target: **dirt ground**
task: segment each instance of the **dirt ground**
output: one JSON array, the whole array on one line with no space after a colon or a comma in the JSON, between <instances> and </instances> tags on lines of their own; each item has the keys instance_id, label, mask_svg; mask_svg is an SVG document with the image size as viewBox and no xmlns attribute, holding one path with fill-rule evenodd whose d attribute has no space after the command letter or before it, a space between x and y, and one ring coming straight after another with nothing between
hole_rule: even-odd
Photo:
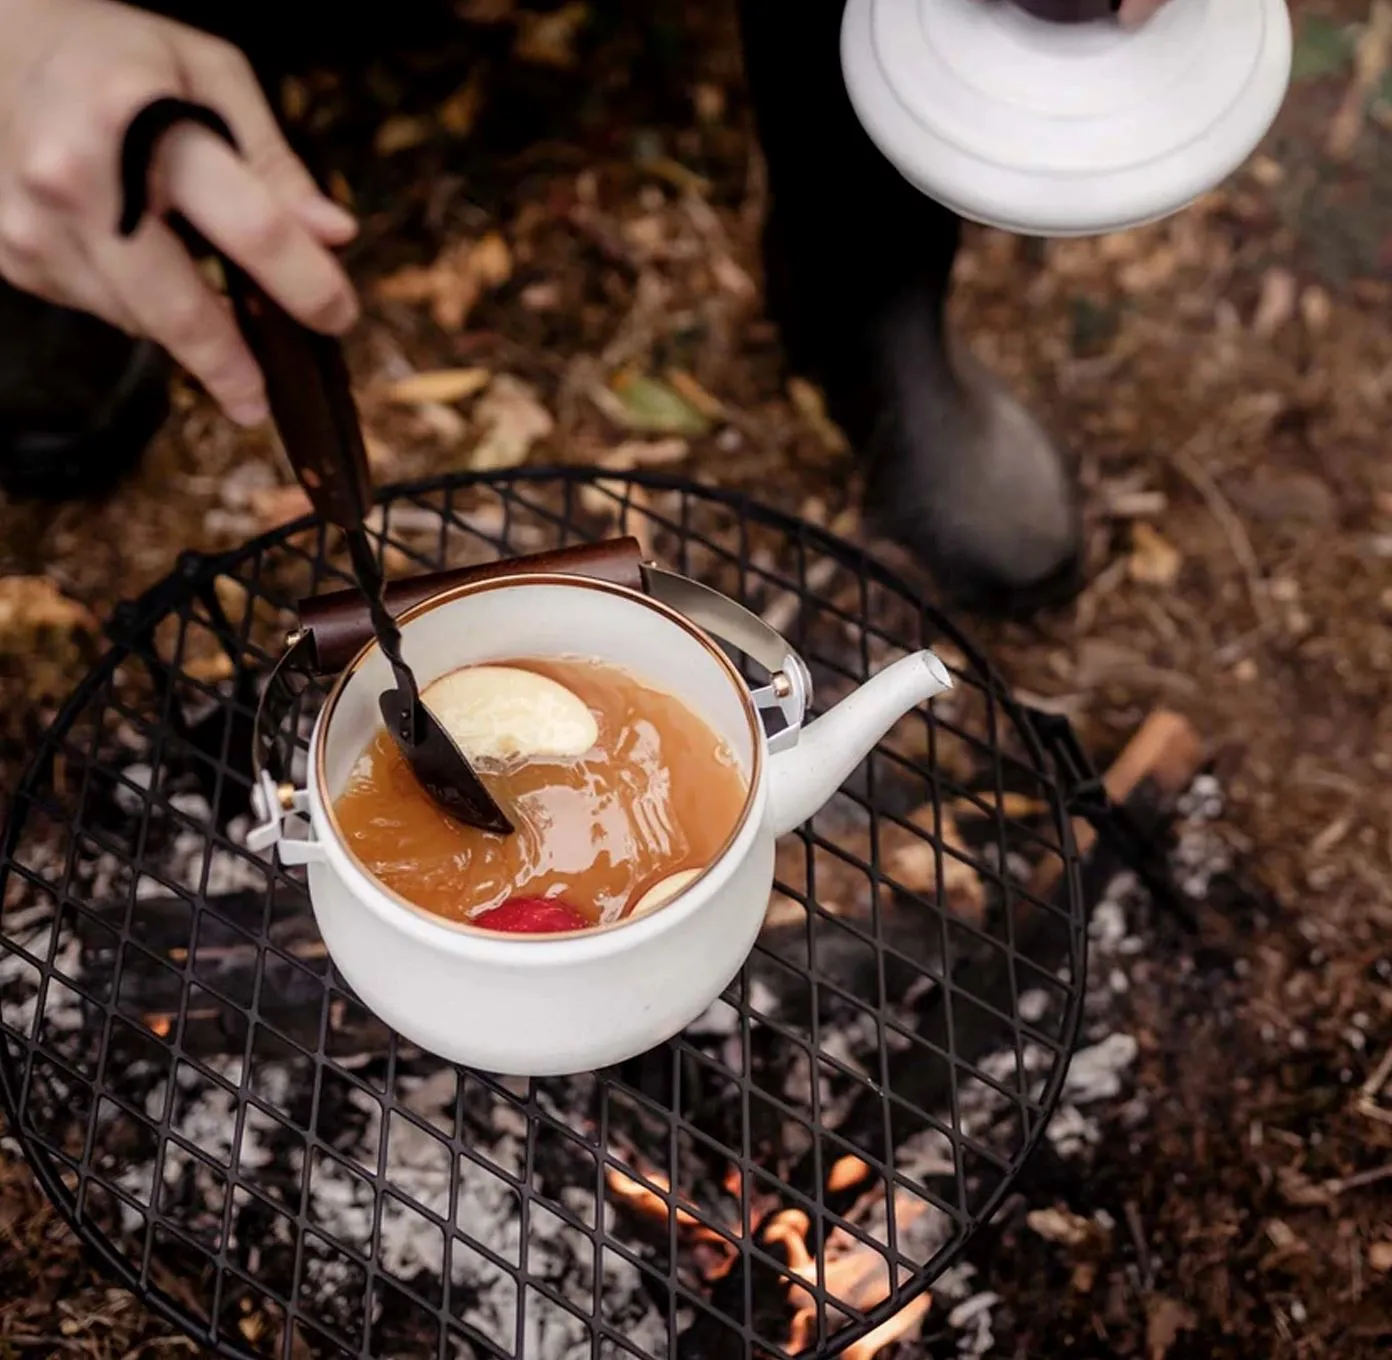
<instances>
[{"instance_id":1,"label":"dirt ground","mask_svg":"<svg viewBox=\"0 0 1392 1360\"><path fill-rule=\"evenodd\" d=\"M1181 709L1214 744L1227 801L1222 835L1269 908L1233 918L1211 903L1198 933L1164 932L1154 985L1133 995L1152 1114L1142 1126L1109 1132L1097 1194L1126 1207L1125 1225L1100 1245L1047 1243L1007 1217L991 1241L1011 1328L992 1354L1371 1358L1392 1344L1392 1092L1371 1081L1392 1041L1392 419L1392 90L1389 0L1298 4L1297 85L1269 144L1227 186L1165 224L1100 240L1036 244L975 230L959 266L958 321L982 357L1011 379L1076 453L1087 494L1091 582L1075 605L1026 626L966 622L1022 693L1069 714L1099 758L1113 752L1156 703ZM640 460L706 475L829 520L854 506L850 462L810 388L788 378L760 302L757 239L765 198L743 99L733 18L726 3L525 8L508 0L467 0L446 33L412 34L285 83L283 109L323 172L367 223L350 259L370 309L352 350L379 481L453 467ZM95 647L97 620L168 569L179 548L229 546L300 511L299 494L264 434L234 432L192 388L178 388L175 417L137 478L102 506L0 507L0 798L16 778L29 742ZM21 1167L0 1158L0 1356L72 1352L104 1357L177 1352L188 1345L89 1270Z\"/></svg>"}]
</instances>

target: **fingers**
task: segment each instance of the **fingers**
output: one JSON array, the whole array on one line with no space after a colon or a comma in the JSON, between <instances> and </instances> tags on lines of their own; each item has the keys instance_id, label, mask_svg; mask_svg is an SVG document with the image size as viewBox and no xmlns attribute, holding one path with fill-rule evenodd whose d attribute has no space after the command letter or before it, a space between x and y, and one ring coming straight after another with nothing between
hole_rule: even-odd
<instances>
[{"instance_id":1,"label":"fingers","mask_svg":"<svg viewBox=\"0 0 1392 1360\"><path fill-rule=\"evenodd\" d=\"M251 167L216 136L200 126L184 125L167 134L160 151L161 178L169 203L221 251L242 265L273 298L304 324L329 334L343 333L356 321L359 309L355 291L338 262L286 202L279 198Z\"/></svg>"},{"instance_id":2,"label":"fingers","mask_svg":"<svg viewBox=\"0 0 1392 1360\"><path fill-rule=\"evenodd\" d=\"M163 346L206 387L231 418L244 425L258 424L268 416L262 375L246 345L224 300L209 286L179 240L162 222L149 218L131 240L97 242L92 248L97 269L104 274L138 330Z\"/></svg>"},{"instance_id":3,"label":"fingers","mask_svg":"<svg viewBox=\"0 0 1392 1360\"><path fill-rule=\"evenodd\" d=\"M223 112L236 135L242 154L253 171L283 202L289 204L306 227L325 244L341 245L352 239L358 228L353 216L322 193L299 158L292 151L275 120L248 60L236 46L210 39L191 47L184 57L185 72L198 98Z\"/></svg>"}]
</instances>

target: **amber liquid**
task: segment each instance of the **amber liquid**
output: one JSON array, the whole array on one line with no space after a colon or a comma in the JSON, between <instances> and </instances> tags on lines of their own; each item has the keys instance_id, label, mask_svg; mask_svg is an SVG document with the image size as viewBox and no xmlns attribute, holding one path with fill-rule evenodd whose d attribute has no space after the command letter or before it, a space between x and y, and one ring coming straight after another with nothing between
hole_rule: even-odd
<instances>
[{"instance_id":1,"label":"amber liquid","mask_svg":"<svg viewBox=\"0 0 1392 1360\"><path fill-rule=\"evenodd\" d=\"M498 662L535 672L566 686L588 705L598 722L598 740L581 758L529 759L494 768L481 764L478 774L517 827L511 837L468 828L445 815L421 789L385 730L370 741L334 809L349 849L374 877L412 903L449 920L466 921L514 897L557 898L595 925L621 920L649 888L673 872L705 868L717 858L734 830L746 800L747 781L728 745L687 705L616 667L580 658Z\"/></svg>"}]
</instances>

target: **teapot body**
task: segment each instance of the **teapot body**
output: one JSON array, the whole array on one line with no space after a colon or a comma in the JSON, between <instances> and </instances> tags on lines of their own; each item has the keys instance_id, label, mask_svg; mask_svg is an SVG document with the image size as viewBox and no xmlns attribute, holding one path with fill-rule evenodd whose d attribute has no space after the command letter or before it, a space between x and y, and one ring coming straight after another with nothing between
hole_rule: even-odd
<instances>
[{"instance_id":1,"label":"teapot body","mask_svg":"<svg viewBox=\"0 0 1392 1360\"><path fill-rule=\"evenodd\" d=\"M315 857L308 867L308 887L317 925L339 973L365 1005L394 1030L429 1053L474 1068L518 1077L570 1075L619 1063L671 1038L706 1012L740 971L762 927L773 878L775 836L764 821L751 818L742 835L698 887L645 921L577 941L490 939L475 931L467 937L443 923L408 918L396 903L331 853Z\"/></svg>"},{"instance_id":2,"label":"teapot body","mask_svg":"<svg viewBox=\"0 0 1392 1360\"><path fill-rule=\"evenodd\" d=\"M620 667L684 702L716 732L745 776L748 792L738 820L716 859L669 902L640 918L556 935L507 935L434 915L391 891L356 858L333 809L381 721L377 697L391 682L390 667L375 643L364 648L340 677L317 719L310 743L307 784L292 801L304 820L279 823L275 842L283 863L307 866L310 901L328 951L344 980L368 1007L414 1045L456 1062L520 1077L582 1072L621 1061L670 1038L708 1009L738 972L762 928L772 886L776 839L818 809L900 716L952 685L943 664L927 651L900 658L804 729L806 669L793 654L762 691L752 689L713 636L677 609L624 586L580 577L528 576L466 583L401 615L402 649L424 683L469 664L529 657L580 655ZM681 577L667 590L717 628L729 608L747 653L759 648L774 666L787 644L746 610ZM768 691L770 705L795 721L767 734L758 697Z\"/></svg>"}]
</instances>

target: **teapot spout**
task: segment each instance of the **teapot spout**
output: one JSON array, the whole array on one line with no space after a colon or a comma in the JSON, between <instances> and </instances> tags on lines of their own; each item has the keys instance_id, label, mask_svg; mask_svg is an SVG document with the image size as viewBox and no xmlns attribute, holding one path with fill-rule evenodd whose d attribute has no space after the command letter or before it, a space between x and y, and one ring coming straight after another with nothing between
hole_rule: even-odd
<instances>
[{"instance_id":1,"label":"teapot spout","mask_svg":"<svg viewBox=\"0 0 1392 1360\"><path fill-rule=\"evenodd\" d=\"M952 688L953 683L945 665L933 652L924 650L903 658L883 670L802 731L796 746L771 758L769 819L775 835L782 835L803 824L823 806L893 725L913 708Z\"/></svg>"}]
</instances>

